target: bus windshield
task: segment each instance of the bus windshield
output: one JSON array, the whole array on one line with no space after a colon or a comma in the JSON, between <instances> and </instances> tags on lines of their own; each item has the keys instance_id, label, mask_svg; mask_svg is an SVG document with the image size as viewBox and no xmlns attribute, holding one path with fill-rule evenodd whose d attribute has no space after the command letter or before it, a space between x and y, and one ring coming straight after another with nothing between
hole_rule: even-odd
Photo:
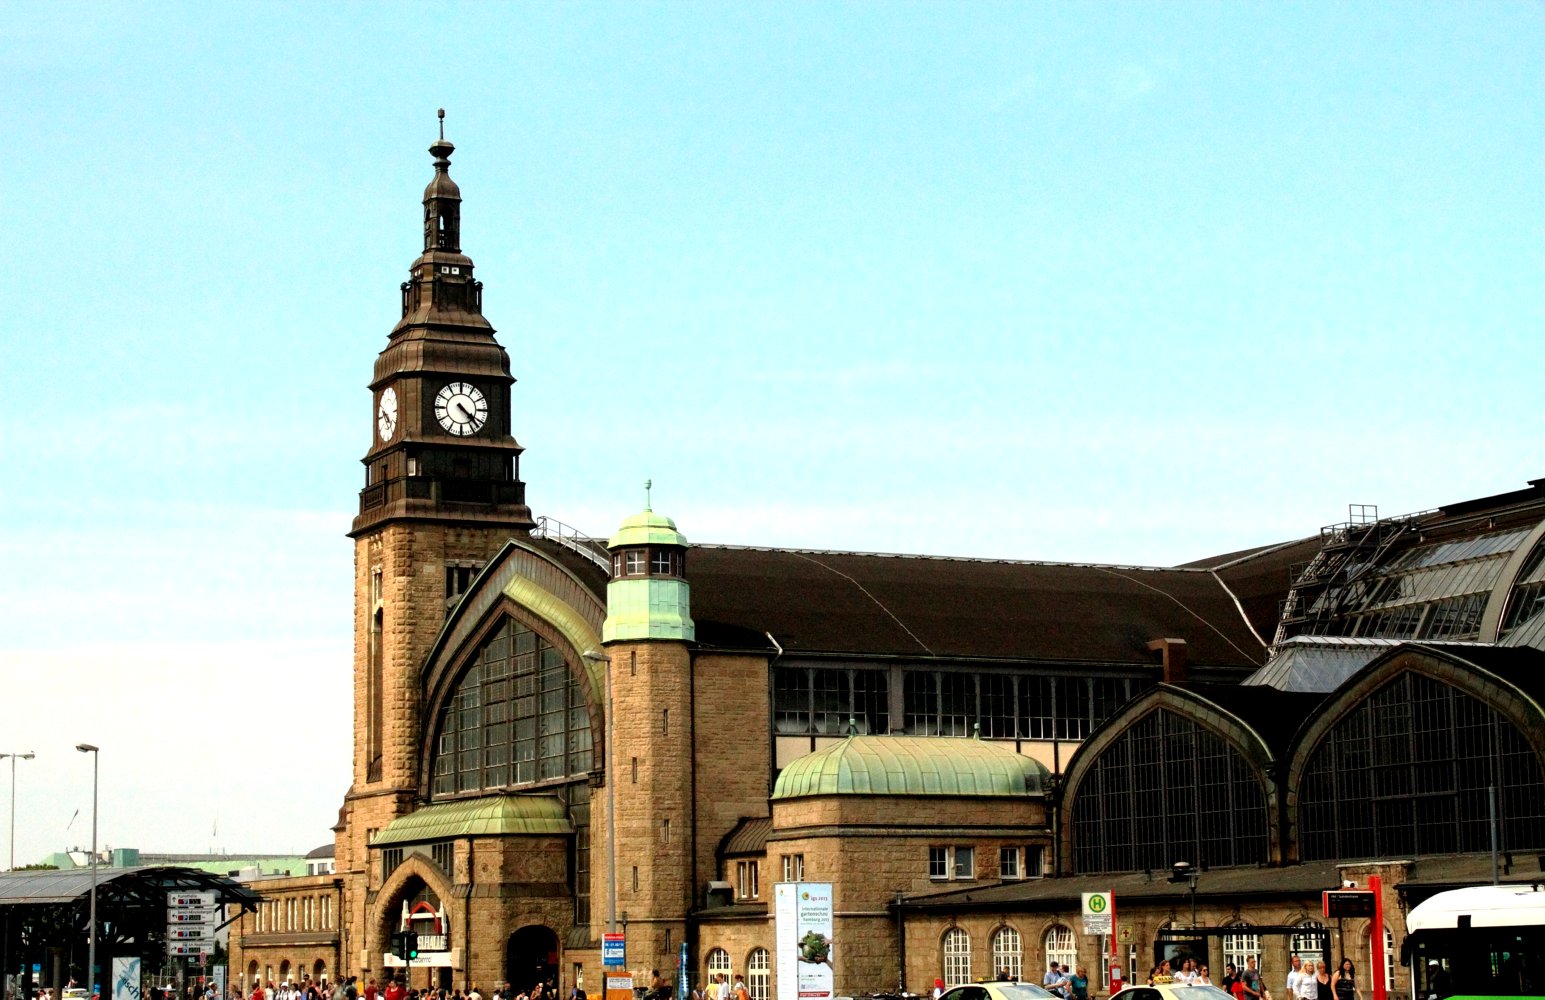
<instances>
[{"instance_id":1,"label":"bus windshield","mask_svg":"<svg viewBox=\"0 0 1545 1000\"><path fill-rule=\"evenodd\" d=\"M1486 886L1440 892L1412 909L1406 918L1409 929L1401 957L1411 970L1412 996L1418 1000L1441 1000L1464 997L1545 997L1545 894L1525 886Z\"/></svg>"}]
</instances>

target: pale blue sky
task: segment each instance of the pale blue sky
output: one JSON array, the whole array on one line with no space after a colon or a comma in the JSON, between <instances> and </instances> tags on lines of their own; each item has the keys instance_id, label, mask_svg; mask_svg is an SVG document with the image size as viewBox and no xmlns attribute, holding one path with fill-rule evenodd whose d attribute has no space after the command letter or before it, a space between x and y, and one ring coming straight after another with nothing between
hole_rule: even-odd
<instances>
[{"instance_id":1,"label":"pale blue sky","mask_svg":"<svg viewBox=\"0 0 1545 1000\"><path fill-rule=\"evenodd\" d=\"M532 508L601 535L640 505L643 478L690 538L715 542L1161 564L1310 533L1364 501L1392 514L1514 488L1545 474L1537 358L1544 311L1545 9L1536 4L221 4L13 4L0 27L6 361L0 369L6 621L0 667L16 740L43 755L22 767L18 861L84 838L68 815L89 796L89 764L68 748L82 738L104 745L104 841L147 848L205 848L215 814L229 849L306 849L324 841L346 784L351 552L346 531L370 440L370 366L398 315L397 287L415 253L436 108L444 106L464 202L464 240L516 373L515 418Z\"/></svg>"}]
</instances>

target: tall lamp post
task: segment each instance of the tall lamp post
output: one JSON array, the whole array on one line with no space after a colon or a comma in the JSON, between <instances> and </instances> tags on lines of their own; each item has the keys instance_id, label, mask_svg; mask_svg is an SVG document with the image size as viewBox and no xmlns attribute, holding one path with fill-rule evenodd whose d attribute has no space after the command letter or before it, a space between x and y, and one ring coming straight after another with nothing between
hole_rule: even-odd
<instances>
[{"instance_id":1,"label":"tall lamp post","mask_svg":"<svg viewBox=\"0 0 1545 1000\"><path fill-rule=\"evenodd\" d=\"M30 760L35 758L35 752L27 752L25 753L0 753L0 761L7 758L11 760L10 828L10 846L8 870L15 870L15 814L16 792L16 763L17 759Z\"/></svg>"},{"instance_id":2,"label":"tall lamp post","mask_svg":"<svg viewBox=\"0 0 1545 1000\"><path fill-rule=\"evenodd\" d=\"M76 744L77 751L91 754L93 758L92 840L90 860L91 877L90 885L87 985L88 996L95 995L96 985L95 979L97 919L96 914L97 890L98 771L99 757L99 747L86 743Z\"/></svg>"}]
</instances>

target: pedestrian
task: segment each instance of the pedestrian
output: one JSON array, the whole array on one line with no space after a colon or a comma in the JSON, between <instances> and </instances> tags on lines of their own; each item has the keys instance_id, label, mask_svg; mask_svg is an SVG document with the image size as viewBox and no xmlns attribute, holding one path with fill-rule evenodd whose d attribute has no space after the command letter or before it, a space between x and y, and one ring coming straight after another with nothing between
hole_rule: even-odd
<instances>
[{"instance_id":1,"label":"pedestrian","mask_svg":"<svg viewBox=\"0 0 1545 1000\"><path fill-rule=\"evenodd\" d=\"M1349 958L1344 957L1334 977L1334 988L1336 1000L1362 1000L1360 991L1357 986L1356 981L1355 966Z\"/></svg>"},{"instance_id":2,"label":"pedestrian","mask_svg":"<svg viewBox=\"0 0 1545 1000\"><path fill-rule=\"evenodd\" d=\"M1088 988L1089 980L1085 967L1079 966L1068 980L1071 994L1071 1000L1089 1000Z\"/></svg>"},{"instance_id":3,"label":"pedestrian","mask_svg":"<svg viewBox=\"0 0 1545 1000\"><path fill-rule=\"evenodd\" d=\"M1302 958L1297 954L1293 954L1290 961L1290 969L1286 978L1286 990L1287 996L1290 1000L1299 996L1299 983L1302 973Z\"/></svg>"}]
</instances>

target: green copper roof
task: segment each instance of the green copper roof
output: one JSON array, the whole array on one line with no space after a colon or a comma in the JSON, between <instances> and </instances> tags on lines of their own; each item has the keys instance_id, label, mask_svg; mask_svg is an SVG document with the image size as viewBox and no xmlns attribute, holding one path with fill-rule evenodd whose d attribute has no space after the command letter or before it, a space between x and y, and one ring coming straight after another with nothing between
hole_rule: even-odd
<instances>
[{"instance_id":1,"label":"green copper roof","mask_svg":"<svg viewBox=\"0 0 1545 1000\"><path fill-rule=\"evenodd\" d=\"M573 829L563 802L553 795L513 795L478 798L427 806L390 822L371 842L370 846L416 843L472 836L546 835L572 833Z\"/></svg>"},{"instance_id":2,"label":"green copper roof","mask_svg":"<svg viewBox=\"0 0 1545 1000\"><path fill-rule=\"evenodd\" d=\"M647 510L627 518L607 543L609 548L614 549L620 546L649 545L672 545L685 547L688 543L684 535L677 531L675 523L670 517Z\"/></svg>"},{"instance_id":3,"label":"green copper roof","mask_svg":"<svg viewBox=\"0 0 1545 1000\"><path fill-rule=\"evenodd\" d=\"M625 578L612 580L607 587L607 616L603 624L602 642L643 639L695 640L695 625L690 615L690 589L686 581L678 579Z\"/></svg>"},{"instance_id":4,"label":"green copper roof","mask_svg":"<svg viewBox=\"0 0 1545 1000\"><path fill-rule=\"evenodd\" d=\"M1049 771L1035 760L1015 752L1010 746L970 738L873 735L852 737L796 760L779 773L772 799L841 794L907 796L1019 796L1043 794Z\"/></svg>"}]
</instances>

